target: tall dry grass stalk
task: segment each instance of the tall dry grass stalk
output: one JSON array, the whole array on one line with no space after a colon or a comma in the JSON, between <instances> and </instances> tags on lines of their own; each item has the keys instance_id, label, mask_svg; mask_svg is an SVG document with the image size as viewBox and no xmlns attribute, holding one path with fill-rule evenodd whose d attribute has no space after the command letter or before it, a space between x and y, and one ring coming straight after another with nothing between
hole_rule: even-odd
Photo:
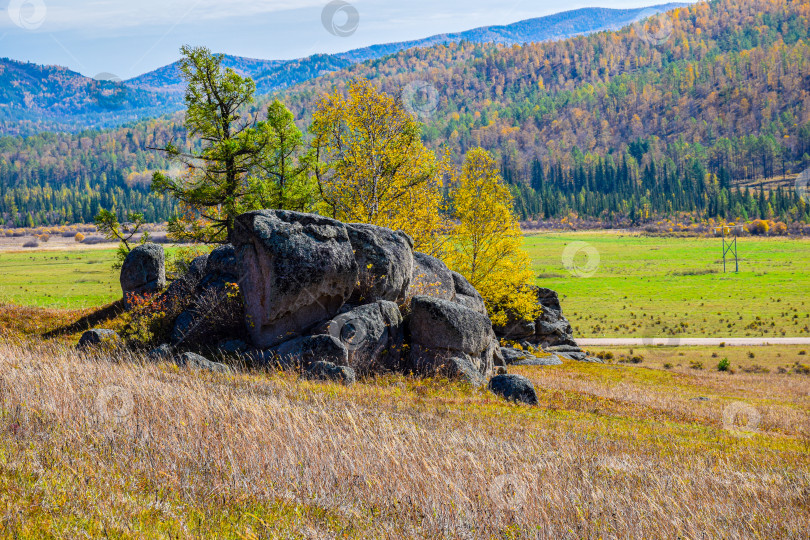
<instances>
[{"instance_id":1,"label":"tall dry grass stalk","mask_svg":"<svg viewBox=\"0 0 810 540\"><path fill-rule=\"evenodd\" d=\"M296 517L293 521L244 526L244 536L426 538L798 538L810 535L810 480L808 458L792 438L781 450L757 438L734 437L710 425L678 423L663 416L642 425L638 419L589 414L585 411L508 405L483 392L460 388L442 389L406 379L372 381L349 388L301 381L291 374L239 374L228 376L179 370L171 364L149 364L136 357L81 356L62 347L19 343L0 344L0 469L20 487L29 476L42 494L34 510L26 493L0 495L3 529L8 536L27 530L25 520L48 513L52 534L71 537L89 529L109 536L150 536L143 524L143 509L178 526L182 536L210 536L233 508L253 508L282 502L294 508L319 508L335 516L334 522ZM643 398L633 393L632 400L644 408Z\"/></svg>"}]
</instances>

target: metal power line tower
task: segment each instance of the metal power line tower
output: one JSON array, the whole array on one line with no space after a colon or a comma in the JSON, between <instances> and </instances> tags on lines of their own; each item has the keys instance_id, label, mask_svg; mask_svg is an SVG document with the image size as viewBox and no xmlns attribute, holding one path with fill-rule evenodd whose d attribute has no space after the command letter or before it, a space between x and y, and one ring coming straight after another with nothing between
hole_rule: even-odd
<instances>
[{"instance_id":1,"label":"metal power line tower","mask_svg":"<svg viewBox=\"0 0 810 540\"><path fill-rule=\"evenodd\" d=\"M724 225L714 229L716 234L720 231L723 243L723 263L724 273L726 273L727 259L729 255L733 256L735 264L735 272L739 273L739 260L737 248L737 238L742 229L742 225L736 225L732 226Z\"/></svg>"}]
</instances>

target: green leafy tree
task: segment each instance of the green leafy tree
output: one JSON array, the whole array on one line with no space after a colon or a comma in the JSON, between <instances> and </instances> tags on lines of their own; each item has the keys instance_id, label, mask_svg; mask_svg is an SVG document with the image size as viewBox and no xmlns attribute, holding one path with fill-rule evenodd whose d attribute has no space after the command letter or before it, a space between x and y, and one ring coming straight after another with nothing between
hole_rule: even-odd
<instances>
[{"instance_id":1,"label":"green leafy tree","mask_svg":"<svg viewBox=\"0 0 810 540\"><path fill-rule=\"evenodd\" d=\"M133 247L133 239L142 229L146 223L143 214L137 213L129 213L127 217L128 221L120 224L115 213L109 210L101 209L95 218L95 224L98 230L102 235L111 240L119 240L119 245L113 265L115 269L121 268L124 260ZM150 238L148 231L143 231L138 241L139 245L145 244Z\"/></svg>"},{"instance_id":2,"label":"green leafy tree","mask_svg":"<svg viewBox=\"0 0 810 540\"><path fill-rule=\"evenodd\" d=\"M274 208L301 211L309 210L313 205L317 188L317 184L309 174L311 161L305 150L306 146L303 135L296 125L292 114L279 100L274 100L267 108L267 120L259 124L259 128L263 143L263 152L260 157L259 165L260 169L259 177L253 181L252 205L263 208Z\"/></svg>"},{"instance_id":3,"label":"green leafy tree","mask_svg":"<svg viewBox=\"0 0 810 540\"><path fill-rule=\"evenodd\" d=\"M212 55L207 48L183 46L181 50L184 56L180 63L180 70L187 84L185 99L187 107L185 123L189 138L198 138L201 146L200 151L186 151L171 142L161 150L184 171L174 177L161 173L154 173L152 187L157 193L168 193L179 201L180 215L169 221L169 232L175 238L207 243L225 243L231 238L235 216L249 209L245 203L256 199L250 195L258 195L254 175L258 169L258 163L265 151L266 139L256 125L256 119L245 113L245 108L254 101L255 83L249 78L242 77L231 68L222 68L222 55Z\"/></svg>"}]
</instances>

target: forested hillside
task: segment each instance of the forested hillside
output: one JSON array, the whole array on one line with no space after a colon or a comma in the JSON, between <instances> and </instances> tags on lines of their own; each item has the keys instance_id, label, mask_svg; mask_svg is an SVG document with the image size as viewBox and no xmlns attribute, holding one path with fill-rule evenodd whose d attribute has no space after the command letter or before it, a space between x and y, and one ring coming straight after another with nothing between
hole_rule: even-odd
<instances>
[{"instance_id":1,"label":"forested hillside","mask_svg":"<svg viewBox=\"0 0 810 540\"><path fill-rule=\"evenodd\" d=\"M434 86L439 103L427 118L426 136L434 144L445 144L457 156L478 144L500 155L505 177L522 188L519 203L523 215L559 216L571 212L610 219L622 214L641 220L655 214L684 211L723 217L754 217L763 212L779 217L805 219L807 211L792 189L773 194L745 193L731 189L737 182L796 174L810 165L810 4L799 0L753 1L717 0L671 11L663 24L672 30L660 45L639 35L637 26L553 43L509 47L452 45L408 52L350 68L336 84L355 76L378 80L392 92L420 78ZM296 111L306 117L312 99L335 83L335 77L309 82L287 98Z\"/></svg>"},{"instance_id":2,"label":"forested hillside","mask_svg":"<svg viewBox=\"0 0 810 540\"><path fill-rule=\"evenodd\" d=\"M758 190L762 178L791 177L810 165L810 4L799 0L716 0L670 11L659 33L655 26L637 26L550 43L515 46L464 43L409 50L354 66L290 88L281 97L295 113L302 127L308 127L315 100L333 87L343 88L351 78L367 77L391 92L400 92L410 83L423 80L434 88L438 101L415 104L425 125L424 136L431 146L446 145L457 160L470 148L478 144L498 155L505 178L513 184L522 217L561 217L572 213L606 220L630 219L636 222L681 212L698 217L808 219L807 208L793 189ZM10 138L0 140L0 187L4 220L17 223L31 210L35 220L70 219L52 193L66 187L73 197L104 205L114 193L119 204L133 184L133 198L145 197L148 171L167 167L156 154L145 149L154 141L163 144L182 131L169 121L151 121L132 128L77 135L40 135L26 139ZM144 198L132 204L156 219L165 219L170 206L164 201ZM735 189L741 181L753 187L750 191Z\"/></svg>"},{"instance_id":3,"label":"forested hillside","mask_svg":"<svg viewBox=\"0 0 810 540\"><path fill-rule=\"evenodd\" d=\"M27 135L48 131L80 131L85 129L118 127L126 123L183 110L183 82L176 62L125 81L99 81L58 66L41 66L0 58L0 133L8 135ZM655 13L683 4L666 4L652 7L621 10L601 8L585 8L522 21L510 25L482 27L459 33L437 35L414 41L382 44L336 54L318 54L291 60L264 60L223 54L223 65L255 80L259 94L282 90L311 79L344 69L356 63L389 55L405 49L464 41L479 43L522 43L558 39L606 29L616 29L631 22L642 14Z\"/></svg>"},{"instance_id":4,"label":"forested hillside","mask_svg":"<svg viewBox=\"0 0 810 540\"><path fill-rule=\"evenodd\" d=\"M97 80L58 66L43 66L0 58L0 133L15 135L62 129L66 118L89 128L113 127L150 116L162 114L167 110L165 100L157 93L148 90L130 87L108 80ZM179 107L180 101L175 100L175 106Z\"/></svg>"}]
</instances>

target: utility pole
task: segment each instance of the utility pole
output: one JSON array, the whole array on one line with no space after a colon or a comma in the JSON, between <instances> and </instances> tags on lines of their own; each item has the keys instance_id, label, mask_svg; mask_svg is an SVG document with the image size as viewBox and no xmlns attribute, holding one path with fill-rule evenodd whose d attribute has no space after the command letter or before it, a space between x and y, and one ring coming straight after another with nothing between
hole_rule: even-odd
<instances>
[{"instance_id":1,"label":"utility pole","mask_svg":"<svg viewBox=\"0 0 810 540\"><path fill-rule=\"evenodd\" d=\"M727 258L730 254L734 257L735 267L735 273L739 273L739 262L737 246L737 238L742 226L740 225L730 226L724 225L719 227L715 227L715 234L719 230L721 231L723 252L722 251L724 273L727 273Z\"/></svg>"}]
</instances>

